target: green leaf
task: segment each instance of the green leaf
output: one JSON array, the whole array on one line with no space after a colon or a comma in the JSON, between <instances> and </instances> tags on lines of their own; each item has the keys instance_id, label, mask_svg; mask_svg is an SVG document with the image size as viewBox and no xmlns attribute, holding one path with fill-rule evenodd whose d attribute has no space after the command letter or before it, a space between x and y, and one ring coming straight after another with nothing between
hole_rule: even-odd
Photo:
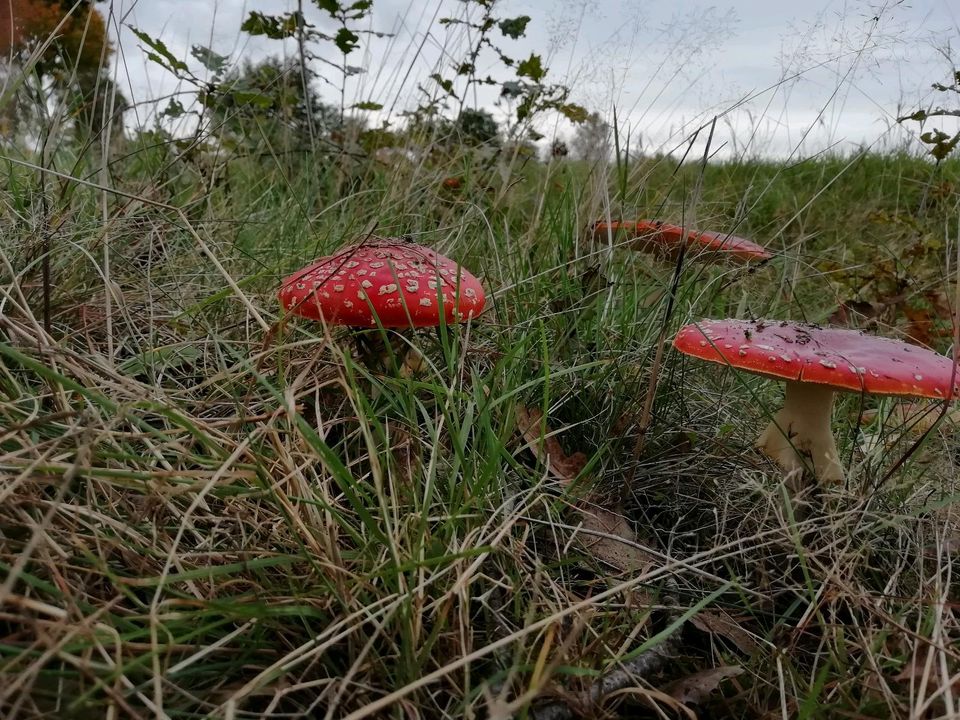
<instances>
[{"instance_id":1,"label":"green leaf","mask_svg":"<svg viewBox=\"0 0 960 720\"><path fill-rule=\"evenodd\" d=\"M525 15L510 19L504 19L499 22L499 29L504 36L514 39L518 39L524 35L526 27L531 18Z\"/></svg>"},{"instance_id":2,"label":"green leaf","mask_svg":"<svg viewBox=\"0 0 960 720\"><path fill-rule=\"evenodd\" d=\"M524 88L522 83L515 81L505 81L501 87L501 96L505 96L511 99L518 97L523 94Z\"/></svg>"},{"instance_id":3,"label":"green leaf","mask_svg":"<svg viewBox=\"0 0 960 720\"><path fill-rule=\"evenodd\" d=\"M341 6L337 0L314 0L314 4L320 9L325 11L331 15L335 15L342 10Z\"/></svg>"},{"instance_id":4,"label":"green leaf","mask_svg":"<svg viewBox=\"0 0 960 720\"><path fill-rule=\"evenodd\" d=\"M526 96L517 107L516 112L518 122L522 122L532 114L533 108L533 98L530 96Z\"/></svg>"},{"instance_id":5,"label":"green leaf","mask_svg":"<svg viewBox=\"0 0 960 720\"><path fill-rule=\"evenodd\" d=\"M148 52L147 55L150 60L174 72L181 71L188 72L189 70L185 62L175 57L168 49L162 40L152 38L145 33L131 26L130 29L136 36L154 52Z\"/></svg>"},{"instance_id":6,"label":"green leaf","mask_svg":"<svg viewBox=\"0 0 960 720\"><path fill-rule=\"evenodd\" d=\"M346 55L353 51L358 46L359 36L347 28L343 27L337 33L334 42L344 55Z\"/></svg>"},{"instance_id":7,"label":"green leaf","mask_svg":"<svg viewBox=\"0 0 960 720\"><path fill-rule=\"evenodd\" d=\"M236 106L253 106L263 108L270 108L273 104L273 100L262 93L255 91L238 91L230 93Z\"/></svg>"},{"instance_id":8,"label":"green leaf","mask_svg":"<svg viewBox=\"0 0 960 720\"><path fill-rule=\"evenodd\" d=\"M166 117L175 118L179 118L184 114L185 110L182 104L177 99L171 99L161 114Z\"/></svg>"},{"instance_id":9,"label":"green leaf","mask_svg":"<svg viewBox=\"0 0 960 720\"><path fill-rule=\"evenodd\" d=\"M905 120L910 120L922 122L926 120L928 117L927 113L923 110L918 110L912 114L899 119L901 122Z\"/></svg>"},{"instance_id":10,"label":"green leaf","mask_svg":"<svg viewBox=\"0 0 960 720\"><path fill-rule=\"evenodd\" d=\"M380 110L383 108L382 104L370 101L364 101L354 104L352 107L355 109L371 111L375 111Z\"/></svg>"},{"instance_id":11,"label":"green leaf","mask_svg":"<svg viewBox=\"0 0 960 720\"><path fill-rule=\"evenodd\" d=\"M546 70L542 65L542 61L540 55L535 54L531 54L529 58L520 62L517 69L517 75L520 77L527 77L537 83L544 78L546 74Z\"/></svg>"},{"instance_id":12,"label":"green leaf","mask_svg":"<svg viewBox=\"0 0 960 720\"><path fill-rule=\"evenodd\" d=\"M442 78L439 74L433 73L428 77L433 80L449 95L456 98L457 96L454 90L453 82L451 80Z\"/></svg>"},{"instance_id":13,"label":"green leaf","mask_svg":"<svg viewBox=\"0 0 960 720\"><path fill-rule=\"evenodd\" d=\"M586 121L589 115L588 111L583 107L574 103L569 103L558 106L558 111L573 123L580 124Z\"/></svg>"},{"instance_id":14,"label":"green leaf","mask_svg":"<svg viewBox=\"0 0 960 720\"><path fill-rule=\"evenodd\" d=\"M372 0L358 0L351 5L347 8L352 11L357 11L361 13L364 13L371 8L373 4Z\"/></svg>"},{"instance_id":15,"label":"green leaf","mask_svg":"<svg viewBox=\"0 0 960 720\"><path fill-rule=\"evenodd\" d=\"M217 53L205 46L195 45L191 49L191 55L196 59L208 70L218 76L227 65L228 57Z\"/></svg>"},{"instance_id":16,"label":"green leaf","mask_svg":"<svg viewBox=\"0 0 960 720\"><path fill-rule=\"evenodd\" d=\"M265 36L271 39L282 39L294 36L301 25L306 26L301 15L297 12L279 16L267 15L252 10L247 18L241 25L241 30L255 36Z\"/></svg>"}]
</instances>

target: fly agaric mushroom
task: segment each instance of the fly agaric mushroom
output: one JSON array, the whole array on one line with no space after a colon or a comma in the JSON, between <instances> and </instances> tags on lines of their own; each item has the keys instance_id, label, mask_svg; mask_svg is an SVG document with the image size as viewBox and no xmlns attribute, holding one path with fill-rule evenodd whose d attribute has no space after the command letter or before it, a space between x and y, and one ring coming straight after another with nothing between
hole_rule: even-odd
<instances>
[{"instance_id":1,"label":"fly agaric mushroom","mask_svg":"<svg viewBox=\"0 0 960 720\"><path fill-rule=\"evenodd\" d=\"M770 259L772 254L761 246L747 239L722 233L693 230L655 220L598 222L593 225L594 238L602 238L609 233L630 232L635 238L629 247L634 250L644 252L653 252L674 256L684 246L688 252L696 251L698 255L745 262Z\"/></svg>"},{"instance_id":2,"label":"fly agaric mushroom","mask_svg":"<svg viewBox=\"0 0 960 720\"><path fill-rule=\"evenodd\" d=\"M478 279L454 261L428 248L404 239L373 237L341 249L333 255L321 258L283 280L278 296L282 307L290 313L314 320L357 328L375 328L379 326L395 329L438 326L443 322L450 323L467 321L479 315L485 304L484 291Z\"/></svg>"},{"instance_id":3,"label":"fly agaric mushroom","mask_svg":"<svg viewBox=\"0 0 960 720\"><path fill-rule=\"evenodd\" d=\"M780 321L704 320L682 327L672 343L680 352L705 360L724 364L763 376L787 381L785 402L758 439L757 446L790 473L802 473L806 458L812 465L815 476L824 481L841 481L843 473L830 424L834 392L838 390L873 394L925 397L948 400L958 395L960 374L955 374L953 360L932 351L892 339L866 335L859 331Z\"/></svg>"}]
</instances>

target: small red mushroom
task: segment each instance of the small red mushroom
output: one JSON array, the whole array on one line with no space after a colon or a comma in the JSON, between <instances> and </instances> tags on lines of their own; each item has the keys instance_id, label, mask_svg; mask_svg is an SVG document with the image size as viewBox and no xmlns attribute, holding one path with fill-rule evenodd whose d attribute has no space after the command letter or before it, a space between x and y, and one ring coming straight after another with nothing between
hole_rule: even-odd
<instances>
[{"instance_id":1,"label":"small red mushroom","mask_svg":"<svg viewBox=\"0 0 960 720\"><path fill-rule=\"evenodd\" d=\"M480 314L485 306L485 295L479 280L456 262L426 247L401 238L373 237L341 249L333 255L321 258L286 278L282 283L278 296L282 307L289 313L331 324L363 328L383 327L396 329L439 326L442 322L451 323L468 321Z\"/></svg>"},{"instance_id":2,"label":"small red mushroom","mask_svg":"<svg viewBox=\"0 0 960 720\"><path fill-rule=\"evenodd\" d=\"M790 473L801 472L808 462L812 464L815 476L825 481L841 481L844 476L830 424L833 397L836 390L865 393L922 397L949 400L960 394L960 376L950 358L920 347L892 339L866 335L859 331L780 321L704 320L681 328L673 342L675 348L685 354L768 377L787 381L785 402L756 442L757 446Z\"/></svg>"},{"instance_id":3,"label":"small red mushroom","mask_svg":"<svg viewBox=\"0 0 960 720\"><path fill-rule=\"evenodd\" d=\"M695 253L695 257L704 257L719 260L728 259L741 262L764 260L771 258L771 253L761 246L747 239L723 233L693 230L655 220L598 222L593 225L594 238L603 238L608 234L631 233L635 238L629 247L637 251L658 253L674 257L681 247L686 247L687 252Z\"/></svg>"}]
</instances>

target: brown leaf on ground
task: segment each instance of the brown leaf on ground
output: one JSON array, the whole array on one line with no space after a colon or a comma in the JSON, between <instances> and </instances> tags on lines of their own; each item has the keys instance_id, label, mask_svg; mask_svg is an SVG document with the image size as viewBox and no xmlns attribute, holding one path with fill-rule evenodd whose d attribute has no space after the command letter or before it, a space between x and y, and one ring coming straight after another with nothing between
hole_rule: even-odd
<instances>
[{"instance_id":1,"label":"brown leaf on ground","mask_svg":"<svg viewBox=\"0 0 960 720\"><path fill-rule=\"evenodd\" d=\"M568 456L564 452L558 440L542 422L544 414L538 409L517 405L516 412L518 428L532 451L548 468L553 475L565 485L570 485L587 464L587 456L580 451Z\"/></svg>"},{"instance_id":2,"label":"brown leaf on ground","mask_svg":"<svg viewBox=\"0 0 960 720\"><path fill-rule=\"evenodd\" d=\"M696 673L671 683L665 691L672 697L686 704L702 704L720 685L725 680L740 675L745 671L739 666L722 666Z\"/></svg>"},{"instance_id":3,"label":"brown leaf on ground","mask_svg":"<svg viewBox=\"0 0 960 720\"><path fill-rule=\"evenodd\" d=\"M942 320L947 321L954 315L950 296L946 292L940 291L929 291L924 296L927 300L934 308Z\"/></svg>"},{"instance_id":4,"label":"brown leaf on ground","mask_svg":"<svg viewBox=\"0 0 960 720\"><path fill-rule=\"evenodd\" d=\"M578 534L578 541L589 554L601 562L623 572L644 572L654 564L654 559L638 546L636 535L626 517L618 512L595 505L582 504L577 507L582 516L581 530ZM565 486L571 484L587 464L587 456L581 452L566 455L557 439L542 422L543 415L540 410L519 405L516 409L518 426L524 438L540 461L546 464L551 473Z\"/></svg>"},{"instance_id":5,"label":"brown leaf on ground","mask_svg":"<svg viewBox=\"0 0 960 720\"><path fill-rule=\"evenodd\" d=\"M937 325L937 319L930 310L923 308L914 308L906 305L902 310L908 322L906 330L907 340L926 347L934 347L937 337L943 335Z\"/></svg>"},{"instance_id":6,"label":"brown leaf on ground","mask_svg":"<svg viewBox=\"0 0 960 720\"><path fill-rule=\"evenodd\" d=\"M594 557L604 563L624 572L635 573L643 573L653 566L655 560L637 545L637 538L628 520L617 512L597 507L580 507L583 519L582 528L589 532L580 532L579 539L581 545Z\"/></svg>"},{"instance_id":7,"label":"brown leaf on ground","mask_svg":"<svg viewBox=\"0 0 960 720\"><path fill-rule=\"evenodd\" d=\"M703 632L718 635L730 641L746 655L751 656L758 650L759 646L751 634L746 630L732 617L726 611L719 609L706 609L692 617L690 621L695 627Z\"/></svg>"},{"instance_id":8,"label":"brown leaf on ground","mask_svg":"<svg viewBox=\"0 0 960 720\"><path fill-rule=\"evenodd\" d=\"M394 469L407 484L411 483L414 475L414 468L419 466L421 458L420 446L408 430L398 423L390 422L388 426L391 438L390 450L394 463Z\"/></svg>"},{"instance_id":9,"label":"brown leaf on ground","mask_svg":"<svg viewBox=\"0 0 960 720\"><path fill-rule=\"evenodd\" d=\"M923 680L927 664L927 652L918 652L911 658L897 675L892 678L892 681L917 684ZM935 656L931 662L927 679L927 689L932 692L938 690L942 683L939 660ZM951 676L950 690L954 693L960 691L960 677L954 672Z\"/></svg>"}]
</instances>

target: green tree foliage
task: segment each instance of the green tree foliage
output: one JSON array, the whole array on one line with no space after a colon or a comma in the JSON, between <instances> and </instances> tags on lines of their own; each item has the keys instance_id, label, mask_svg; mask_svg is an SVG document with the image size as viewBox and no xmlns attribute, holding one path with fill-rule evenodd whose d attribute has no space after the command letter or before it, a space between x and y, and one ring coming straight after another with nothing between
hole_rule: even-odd
<instances>
[{"instance_id":1,"label":"green tree foliage","mask_svg":"<svg viewBox=\"0 0 960 720\"><path fill-rule=\"evenodd\" d=\"M348 77L365 72L362 67L350 64L350 56L359 48L361 36L370 34L381 38L387 35L359 27L361 23L368 18L373 5L372 0L357 0L351 3L342 3L337 0L313 0L313 4L330 17L338 26L336 33L331 34L320 31L316 26L308 22L299 9L285 14L269 15L255 11L251 12L241 26L242 30L252 35L260 35L275 39L293 38L298 44L300 63L305 66L312 62L333 69L333 78L327 73L316 75L322 80L338 88L340 97L340 114L342 119L346 113L345 96L345 84ZM340 56L338 63L310 49L321 43L332 43ZM380 105L371 101L356 104L353 109L370 110L380 109ZM305 93L310 94L309 86L305 86Z\"/></svg>"},{"instance_id":2,"label":"green tree foliage","mask_svg":"<svg viewBox=\"0 0 960 720\"><path fill-rule=\"evenodd\" d=\"M499 126L489 111L478 109L466 108L461 111L454 124L454 128L459 141L466 145L473 146L494 146L498 144Z\"/></svg>"},{"instance_id":3,"label":"green tree foliage","mask_svg":"<svg viewBox=\"0 0 960 720\"><path fill-rule=\"evenodd\" d=\"M269 58L256 63L246 62L240 67L227 70L212 86L201 93L200 99L214 132L229 144L257 147L267 143L276 150L309 149L312 133L328 137L340 124L338 110L317 100L316 94L304 92L312 77L309 70L302 67L297 59Z\"/></svg>"}]
</instances>

